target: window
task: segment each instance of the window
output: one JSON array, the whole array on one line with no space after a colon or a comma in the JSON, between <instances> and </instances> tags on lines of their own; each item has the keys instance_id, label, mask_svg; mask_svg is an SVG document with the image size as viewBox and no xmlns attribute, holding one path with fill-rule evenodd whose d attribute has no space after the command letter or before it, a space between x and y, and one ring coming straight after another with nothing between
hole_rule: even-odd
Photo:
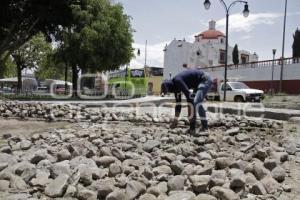
<instances>
[{"instance_id":1,"label":"window","mask_svg":"<svg viewBox=\"0 0 300 200\"><path fill-rule=\"evenodd\" d=\"M225 64L225 50L220 49L219 59L219 63L221 64Z\"/></svg>"},{"instance_id":2,"label":"window","mask_svg":"<svg viewBox=\"0 0 300 200\"><path fill-rule=\"evenodd\" d=\"M241 63L244 64L248 63L249 61L249 55L245 54L241 54Z\"/></svg>"},{"instance_id":3,"label":"window","mask_svg":"<svg viewBox=\"0 0 300 200\"><path fill-rule=\"evenodd\" d=\"M131 77L135 78L136 76L136 78L140 77L144 77L144 70L140 70L136 69L130 71L131 75L130 73Z\"/></svg>"},{"instance_id":4,"label":"window","mask_svg":"<svg viewBox=\"0 0 300 200\"><path fill-rule=\"evenodd\" d=\"M228 91L232 90L232 89L229 84L226 84L226 90ZM222 84L221 90L224 91L224 84Z\"/></svg>"},{"instance_id":5,"label":"window","mask_svg":"<svg viewBox=\"0 0 300 200\"><path fill-rule=\"evenodd\" d=\"M221 44L225 43L224 42L224 39L222 37L220 40Z\"/></svg>"}]
</instances>

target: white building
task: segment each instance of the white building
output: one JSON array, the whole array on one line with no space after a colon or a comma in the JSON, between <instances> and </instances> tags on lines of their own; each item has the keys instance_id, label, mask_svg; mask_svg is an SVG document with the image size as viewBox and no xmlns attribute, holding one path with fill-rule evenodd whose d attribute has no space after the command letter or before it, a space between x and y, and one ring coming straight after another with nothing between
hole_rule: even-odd
<instances>
[{"instance_id":1,"label":"white building","mask_svg":"<svg viewBox=\"0 0 300 200\"><path fill-rule=\"evenodd\" d=\"M221 32L215 29L216 23L215 21L209 21L209 29L195 36L195 40L193 44L184 40L178 40L174 39L170 44L165 46L164 53L164 80L173 77L180 72L184 70L183 64L188 66L186 67L206 67L222 65L225 63L225 49L226 39L225 35ZM250 52L243 50L239 50L239 60L241 64L245 63L258 61L258 57L256 53L252 54ZM232 59L232 55L233 47L228 46L228 64L233 64Z\"/></svg>"}]
</instances>

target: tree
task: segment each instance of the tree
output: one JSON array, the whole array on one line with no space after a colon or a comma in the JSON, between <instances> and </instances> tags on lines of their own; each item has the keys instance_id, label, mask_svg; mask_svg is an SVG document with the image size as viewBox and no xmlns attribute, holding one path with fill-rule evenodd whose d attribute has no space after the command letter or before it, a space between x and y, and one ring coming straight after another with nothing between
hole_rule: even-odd
<instances>
[{"instance_id":1,"label":"tree","mask_svg":"<svg viewBox=\"0 0 300 200\"><path fill-rule=\"evenodd\" d=\"M15 64L16 64L18 81L17 87L17 91L20 92L22 88L22 70L27 69L25 68L31 69L35 68L35 69L42 64L51 50L51 46L45 39L44 35L41 33L39 33L30 40L23 45L17 50L15 50L12 54L13 59Z\"/></svg>"},{"instance_id":2,"label":"tree","mask_svg":"<svg viewBox=\"0 0 300 200\"><path fill-rule=\"evenodd\" d=\"M98 71L105 71L117 69L122 65L129 63L133 55L132 43L133 43L132 31L129 17L123 13L123 7L119 4L112 4L107 0L84 0L81 5L73 6L74 20L74 26L71 28L65 28L55 37L60 38L60 52L62 59L66 61L67 65L71 65L72 73L73 91L77 92L77 82L79 70L83 74L88 72L92 73Z\"/></svg>"},{"instance_id":3,"label":"tree","mask_svg":"<svg viewBox=\"0 0 300 200\"><path fill-rule=\"evenodd\" d=\"M57 60L56 61L55 54L56 53L49 53L42 63L35 72L35 75L38 80L53 79L59 80L63 80L65 76L64 77L65 69L65 65L64 63ZM71 74L70 70L66 73ZM67 79L67 81L70 81L70 79Z\"/></svg>"},{"instance_id":4,"label":"tree","mask_svg":"<svg viewBox=\"0 0 300 200\"><path fill-rule=\"evenodd\" d=\"M61 27L69 26L72 22L73 17L72 12L72 5L74 5L74 2L79 2L83 0L74 1L76 0L1 0L0 13L0 68L1 68L12 52L16 50L38 33L42 32L46 35L48 40L51 40L51 35L52 35L61 29Z\"/></svg>"},{"instance_id":5,"label":"tree","mask_svg":"<svg viewBox=\"0 0 300 200\"><path fill-rule=\"evenodd\" d=\"M294 36L293 34L294 41L292 46L293 50L293 57L296 58L300 58L300 32L298 28L297 27L297 31L296 29Z\"/></svg>"},{"instance_id":6,"label":"tree","mask_svg":"<svg viewBox=\"0 0 300 200\"><path fill-rule=\"evenodd\" d=\"M235 66L236 64L236 67L239 63L239 52L237 43L234 47L232 54L232 60Z\"/></svg>"},{"instance_id":7,"label":"tree","mask_svg":"<svg viewBox=\"0 0 300 200\"><path fill-rule=\"evenodd\" d=\"M16 75L16 66L13 61L11 56L9 56L6 60L6 61L3 66L4 67L0 68L0 78L4 78L15 77Z\"/></svg>"}]
</instances>

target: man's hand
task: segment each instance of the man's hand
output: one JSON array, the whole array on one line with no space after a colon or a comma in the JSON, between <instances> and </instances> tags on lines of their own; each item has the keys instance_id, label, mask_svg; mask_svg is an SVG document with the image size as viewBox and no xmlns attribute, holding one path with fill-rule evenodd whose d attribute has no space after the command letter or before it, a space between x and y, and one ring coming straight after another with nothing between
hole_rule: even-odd
<instances>
[{"instance_id":1,"label":"man's hand","mask_svg":"<svg viewBox=\"0 0 300 200\"><path fill-rule=\"evenodd\" d=\"M176 118L174 118L171 123L170 128L171 129L175 129L177 127L178 123L178 119Z\"/></svg>"}]
</instances>

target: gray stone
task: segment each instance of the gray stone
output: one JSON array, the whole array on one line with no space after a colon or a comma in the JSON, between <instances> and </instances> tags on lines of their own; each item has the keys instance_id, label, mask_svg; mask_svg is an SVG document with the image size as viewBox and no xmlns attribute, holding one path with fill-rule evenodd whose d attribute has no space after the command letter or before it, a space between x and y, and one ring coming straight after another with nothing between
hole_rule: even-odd
<instances>
[{"instance_id":1,"label":"gray stone","mask_svg":"<svg viewBox=\"0 0 300 200\"><path fill-rule=\"evenodd\" d=\"M49 184L51 180L49 179L50 173L45 171L39 170L38 170L36 174L36 177L31 180L30 183L31 186L44 187L48 184Z\"/></svg>"},{"instance_id":2,"label":"gray stone","mask_svg":"<svg viewBox=\"0 0 300 200\"><path fill-rule=\"evenodd\" d=\"M62 149L64 150L59 151L57 155L57 158L58 162L66 160L70 160L72 157L71 153L66 149Z\"/></svg>"},{"instance_id":3,"label":"gray stone","mask_svg":"<svg viewBox=\"0 0 300 200\"><path fill-rule=\"evenodd\" d=\"M19 191L26 190L28 186L26 184L24 180L20 177L15 175L11 175L10 182L10 186L11 188L16 190Z\"/></svg>"},{"instance_id":4,"label":"gray stone","mask_svg":"<svg viewBox=\"0 0 300 200\"><path fill-rule=\"evenodd\" d=\"M129 199L133 199L132 200L144 193L146 191L146 187L143 183L136 181L129 181L131 182L127 183L126 189L126 193Z\"/></svg>"},{"instance_id":5,"label":"gray stone","mask_svg":"<svg viewBox=\"0 0 300 200\"><path fill-rule=\"evenodd\" d=\"M285 179L286 173L284 169L278 166L279 167L274 168L271 172L273 178L279 182L283 182Z\"/></svg>"},{"instance_id":6,"label":"gray stone","mask_svg":"<svg viewBox=\"0 0 300 200\"><path fill-rule=\"evenodd\" d=\"M110 164L115 162L116 160L116 158L111 156L102 156L104 157L97 158L95 161L98 166L109 167Z\"/></svg>"},{"instance_id":7,"label":"gray stone","mask_svg":"<svg viewBox=\"0 0 300 200\"><path fill-rule=\"evenodd\" d=\"M269 175L267 176L261 180L261 182L266 190L268 194L272 194L276 193L278 189L280 186L280 185L274 178L273 179L271 175Z\"/></svg>"},{"instance_id":8,"label":"gray stone","mask_svg":"<svg viewBox=\"0 0 300 200\"><path fill-rule=\"evenodd\" d=\"M168 190L167 182L161 182L159 183L157 184L159 185L153 186L148 188L147 192L156 196L163 195L161 194L165 194L169 191Z\"/></svg>"},{"instance_id":9,"label":"gray stone","mask_svg":"<svg viewBox=\"0 0 300 200\"><path fill-rule=\"evenodd\" d=\"M12 150L10 146L7 145L2 147L1 146L0 151L1 153L12 154Z\"/></svg>"},{"instance_id":10,"label":"gray stone","mask_svg":"<svg viewBox=\"0 0 300 200\"><path fill-rule=\"evenodd\" d=\"M174 191L170 192L168 197L164 199L167 200L193 200L194 197L195 199L195 194L193 192L187 191Z\"/></svg>"},{"instance_id":11,"label":"gray stone","mask_svg":"<svg viewBox=\"0 0 300 200\"><path fill-rule=\"evenodd\" d=\"M227 135L234 136L238 134L239 134L240 130L239 128L233 128L228 130L224 133Z\"/></svg>"},{"instance_id":12,"label":"gray stone","mask_svg":"<svg viewBox=\"0 0 300 200\"><path fill-rule=\"evenodd\" d=\"M217 200L215 197L207 194L200 194L193 199L194 200Z\"/></svg>"},{"instance_id":13,"label":"gray stone","mask_svg":"<svg viewBox=\"0 0 300 200\"><path fill-rule=\"evenodd\" d=\"M267 193L262 183L260 182L255 183L252 187L251 186L250 192L256 195L266 195Z\"/></svg>"},{"instance_id":14,"label":"gray stone","mask_svg":"<svg viewBox=\"0 0 300 200\"><path fill-rule=\"evenodd\" d=\"M141 200L157 200L156 196L152 194L147 193L143 195L138 199Z\"/></svg>"},{"instance_id":15,"label":"gray stone","mask_svg":"<svg viewBox=\"0 0 300 200\"><path fill-rule=\"evenodd\" d=\"M207 192L208 188L208 187L210 180L211 177L208 175L192 175L194 176L190 176L189 179L192 185L193 191L196 193L203 193Z\"/></svg>"},{"instance_id":16,"label":"gray stone","mask_svg":"<svg viewBox=\"0 0 300 200\"><path fill-rule=\"evenodd\" d=\"M288 185L284 184L283 186L283 190L286 192L291 192L293 187L290 185Z\"/></svg>"},{"instance_id":17,"label":"gray stone","mask_svg":"<svg viewBox=\"0 0 300 200\"><path fill-rule=\"evenodd\" d=\"M285 149L287 153L291 155L295 155L297 151L297 146L295 142L290 142L286 144L285 145Z\"/></svg>"},{"instance_id":18,"label":"gray stone","mask_svg":"<svg viewBox=\"0 0 300 200\"><path fill-rule=\"evenodd\" d=\"M107 196L109 194L115 190L116 189L115 185L115 181L112 179L103 179L105 180L100 180L93 182L91 186L88 186L94 190L98 191L98 195L100 198L105 199Z\"/></svg>"},{"instance_id":19,"label":"gray stone","mask_svg":"<svg viewBox=\"0 0 300 200\"><path fill-rule=\"evenodd\" d=\"M256 177L251 173L250 172L245 175L246 181L246 185L250 186L254 185L257 181Z\"/></svg>"},{"instance_id":20,"label":"gray stone","mask_svg":"<svg viewBox=\"0 0 300 200\"><path fill-rule=\"evenodd\" d=\"M22 150L26 150L30 149L32 145L31 141L27 140L23 140L22 142L21 140L20 146Z\"/></svg>"},{"instance_id":21,"label":"gray stone","mask_svg":"<svg viewBox=\"0 0 300 200\"><path fill-rule=\"evenodd\" d=\"M118 189L114 191L109 194L106 198L106 200L129 200L129 199L125 191L126 190L122 190Z\"/></svg>"},{"instance_id":22,"label":"gray stone","mask_svg":"<svg viewBox=\"0 0 300 200\"><path fill-rule=\"evenodd\" d=\"M10 181L4 180L0 180L0 192L4 192L8 191L10 183L8 182Z\"/></svg>"},{"instance_id":23,"label":"gray stone","mask_svg":"<svg viewBox=\"0 0 300 200\"><path fill-rule=\"evenodd\" d=\"M8 167L8 163L6 162L1 162L0 165L0 172L4 169Z\"/></svg>"},{"instance_id":24,"label":"gray stone","mask_svg":"<svg viewBox=\"0 0 300 200\"><path fill-rule=\"evenodd\" d=\"M238 195L236 193L229 189L218 186L214 187L210 190L210 192L211 194L217 198L221 200L238 200L240 199Z\"/></svg>"},{"instance_id":25,"label":"gray stone","mask_svg":"<svg viewBox=\"0 0 300 200\"><path fill-rule=\"evenodd\" d=\"M80 177L79 182L83 184L83 186L88 186L92 184L93 180L92 173L93 171L90 169L88 168L90 167L84 164L83 164L78 167L80 175Z\"/></svg>"},{"instance_id":26,"label":"gray stone","mask_svg":"<svg viewBox=\"0 0 300 200\"><path fill-rule=\"evenodd\" d=\"M143 144L143 147L142 147L144 151L149 152L151 152L155 147L159 147L161 143L159 141L153 140L148 140L147 142Z\"/></svg>"},{"instance_id":27,"label":"gray stone","mask_svg":"<svg viewBox=\"0 0 300 200\"><path fill-rule=\"evenodd\" d=\"M170 163L175 161L176 159L176 154L170 153L165 153L161 155L161 159L167 160L169 163L170 161Z\"/></svg>"},{"instance_id":28,"label":"gray stone","mask_svg":"<svg viewBox=\"0 0 300 200\"><path fill-rule=\"evenodd\" d=\"M231 158L225 157L220 157L216 159L216 169L224 169L230 166L232 163L233 162Z\"/></svg>"},{"instance_id":29,"label":"gray stone","mask_svg":"<svg viewBox=\"0 0 300 200\"><path fill-rule=\"evenodd\" d=\"M116 157L118 159L122 161L125 160L125 156L124 152L117 148L112 148L111 151L112 155Z\"/></svg>"},{"instance_id":30,"label":"gray stone","mask_svg":"<svg viewBox=\"0 0 300 200\"><path fill-rule=\"evenodd\" d=\"M113 177L117 175L122 173L123 171L123 169L121 165L114 163L112 163L109 167L109 176Z\"/></svg>"},{"instance_id":31,"label":"gray stone","mask_svg":"<svg viewBox=\"0 0 300 200\"><path fill-rule=\"evenodd\" d=\"M184 164L179 160L175 161L173 161L170 166L173 171L175 175L180 175L184 169Z\"/></svg>"},{"instance_id":32,"label":"gray stone","mask_svg":"<svg viewBox=\"0 0 300 200\"><path fill-rule=\"evenodd\" d=\"M186 180L187 179L183 176L178 175L173 177L168 181L168 185L169 191L176 190L182 190L184 189L184 185Z\"/></svg>"},{"instance_id":33,"label":"gray stone","mask_svg":"<svg viewBox=\"0 0 300 200\"><path fill-rule=\"evenodd\" d=\"M65 193L64 198L68 198L75 197L76 193L77 195L77 190L75 186L71 185L69 185Z\"/></svg>"},{"instance_id":34,"label":"gray stone","mask_svg":"<svg viewBox=\"0 0 300 200\"><path fill-rule=\"evenodd\" d=\"M206 152L202 152L198 154L198 157L200 161L203 160L212 160L212 159L211 155Z\"/></svg>"},{"instance_id":35,"label":"gray stone","mask_svg":"<svg viewBox=\"0 0 300 200\"><path fill-rule=\"evenodd\" d=\"M36 164L42 160L46 159L47 157L47 152L44 150L40 150L36 152L33 157L32 157L30 162L34 164Z\"/></svg>"},{"instance_id":36,"label":"gray stone","mask_svg":"<svg viewBox=\"0 0 300 200\"><path fill-rule=\"evenodd\" d=\"M257 147L256 152L254 156L260 160L263 161L268 157L268 155L265 149L259 148L258 149Z\"/></svg>"},{"instance_id":37,"label":"gray stone","mask_svg":"<svg viewBox=\"0 0 300 200\"><path fill-rule=\"evenodd\" d=\"M245 176L243 175L238 176L240 175L236 176L235 176L231 179L230 184L230 188L236 189L234 188L241 188L245 186L246 180Z\"/></svg>"},{"instance_id":38,"label":"gray stone","mask_svg":"<svg viewBox=\"0 0 300 200\"><path fill-rule=\"evenodd\" d=\"M236 160L238 161L234 161L230 166L230 168L234 168L239 169L243 171L245 171L246 168L249 163L247 161L241 160Z\"/></svg>"},{"instance_id":39,"label":"gray stone","mask_svg":"<svg viewBox=\"0 0 300 200\"><path fill-rule=\"evenodd\" d=\"M224 170L213 170L211 175L210 186L210 187L219 186L223 186L226 180L226 171Z\"/></svg>"},{"instance_id":40,"label":"gray stone","mask_svg":"<svg viewBox=\"0 0 300 200\"><path fill-rule=\"evenodd\" d=\"M269 172L264 166L263 163L256 161L253 164L253 173L258 180L262 180L265 177L270 174L270 170Z\"/></svg>"},{"instance_id":41,"label":"gray stone","mask_svg":"<svg viewBox=\"0 0 300 200\"><path fill-rule=\"evenodd\" d=\"M94 191L86 189L82 189L78 191L77 198L80 200L97 200L97 193Z\"/></svg>"},{"instance_id":42,"label":"gray stone","mask_svg":"<svg viewBox=\"0 0 300 200\"><path fill-rule=\"evenodd\" d=\"M277 163L275 159L266 159L264 162L264 167L269 170L272 171L277 165Z\"/></svg>"},{"instance_id":43,"label":"gray stone","mask_svg":"<svg viewBox=\"0 0 300 200\"><path fill-rule=\"evenodd\" d=\"M67 160L64 161L55 163L54 164L50 166L51 177L55 178L61 174L64 174L71 175L70 162Z\"/></svg>"},{"instance_id":44,"label":"gray stone","mask_svg":"<svg viewBox=\"0 0 300 200\"><path fill-rule=\"evenodd\" d=\"M153 169L153 172L155 176L165 174L170 175L172 174L172 170L169 166L163 165L161 166L159 166Z\"/></svg>"},{"instance_id":45,"label":"gray stone","mask_svg":"<svg viewBox=\"0 0 300 200\"><path fill-rule=\"evenodd\" d=\"M60 174L56 179L52 181L46 186L45 190L45 194L50 197L54 198L58 197L62 197L67 189L69 176L65 174Z\"/></svg>"},{"instance_id":46,"label":"gray stone","mask_svg":"<svg viewBox=\"0 0 300 200\"><path fill-rule=\"evenodd\" d=\"M240 134L235 137L236 141L240 142L249 141L250 141L250 137L246 134L242 133L243 134Z\"/></svg>"}]
</instances>

